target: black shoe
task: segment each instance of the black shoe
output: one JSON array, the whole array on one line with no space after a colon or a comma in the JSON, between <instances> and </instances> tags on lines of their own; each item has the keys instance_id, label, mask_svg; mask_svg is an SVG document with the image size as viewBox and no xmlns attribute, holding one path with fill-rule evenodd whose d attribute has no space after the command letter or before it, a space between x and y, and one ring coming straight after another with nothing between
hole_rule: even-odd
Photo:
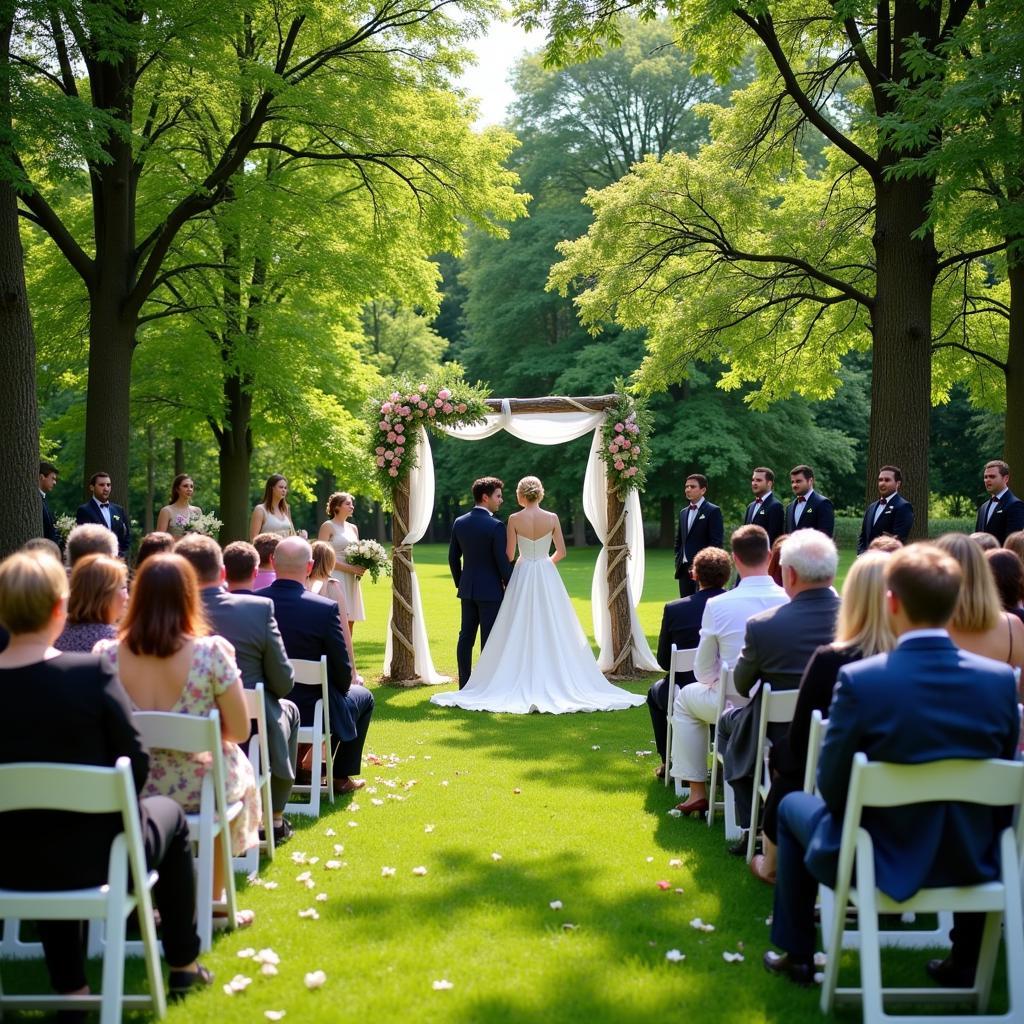
<instances>
[{"instance_id":1,"label":"black shoe","mask_svg":"<svg viewBox=\"0 0 1024 1024\"><path fill-rule=\"evenodd\" d=\"M728 845L727 849L730 854L736 856L746 856L747 849L749 841L749 835L748 831L743 831L739 839Z\"/></svg>"},{"instance_id":2,"label":"black shoe","mask_svg":"<svg viewBox=\"0 0 1024 1024\"><path fill-rule=\"evenodd\" d=\"M290 822L286 817L282 817L281 824L273 826L274 840L276 845L282 844L288 841L294 834L294 829Z\"/></svg>"},{"instance_id":3,"label":"black shoe","mask_svg":"<svg viewBox=\"0 0 1024 1024\"><path fill-rule=\"evenodd\" d=\"M763 963L766 970L772 974L786 977L795 984L805 987L811 985L814 979L814 968L812 962L795 960L788 954L779 954L769 951L764 954Z\"/></svg>"},{"instance_id":4,"label":"black shoe","mask_svg":"<svg viewBox=\"0 0 1024 1024\"><path fill-rule=\"evenodd\" d=\"M973 988L975 971L953 963L951 956L944 959L933 959L928 961L925 966L926 973L938 985L945 988Z\"/></svg>"},{"instance_id":5,"label":"black shoe","mask_svg":"<svg viewBox=\"0 0 1024 1024\"><path fill-rule=\"evenodd\" d=\"M201 964L197 964L197 971L193 972L187 971L170 971L168 983L168 1002L175 1002L182 999L194 989L208 986L212 984L215 975Z\"/></svg>"}]
</instances>

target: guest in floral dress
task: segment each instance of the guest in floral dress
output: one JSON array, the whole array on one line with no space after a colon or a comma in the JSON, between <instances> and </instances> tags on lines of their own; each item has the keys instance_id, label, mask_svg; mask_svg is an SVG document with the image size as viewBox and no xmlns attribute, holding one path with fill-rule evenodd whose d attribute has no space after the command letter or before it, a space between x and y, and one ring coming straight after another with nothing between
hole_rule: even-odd
<instances>
[{"instance_id":1,"label":"guest in floral dress","mask_svg":"<svg viewBox=\"0 0 1024 1024\"><path fill-rule=\"evenodd\" d=\"M82 558L76 563L71 575L66 625L53 646L64 652L91 653L97 641L117 637L117 625L123 614L128 600L126 565L119 559L104 555L92 554Z\"/></svg>"},{"instance_id":2,"label":"guest in floral dress","mask_svg":"<svg viewBox=\"0 0 1024 1024\"><path fill-rule=\"evenodd\" d=\"M232 646L221 637L208 635L194 571L185 559L172 553L148 557L135 578L130 601L117 640L102 640L94 650L118 675L136 709L206 716L215 707L220 711L228 803L242 800L244 809L230 825L233 853L238 856L257 843L261 812L252 766L238 744L249 738L249 718ZM211 758L156 748L150 752L150 771L142 796L163 795L176 799L188 813L198 812L202 778ZM218 897L223 887L224 866L217 857L213 893ZM251 916L238 923L250 923Z\"/></svg>"}]
</instances>

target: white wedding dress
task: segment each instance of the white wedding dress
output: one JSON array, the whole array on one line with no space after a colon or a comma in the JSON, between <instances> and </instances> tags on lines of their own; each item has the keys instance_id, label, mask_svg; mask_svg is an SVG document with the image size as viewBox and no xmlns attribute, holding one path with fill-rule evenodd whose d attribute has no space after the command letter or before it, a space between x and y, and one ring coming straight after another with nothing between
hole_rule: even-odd
<instances>
[{"instance_id":1,"label":"white wedding dress","mask_svg":"<svg viewBox=\"0 0 1024 1024\"><path fill-rule=\"evenodd\" d=\"M533 712L559 713L618 710L641 705L646 699L608 683L598 667L560 576L549 555L553 533L549 532L536 540L518 536L519 556L491 633L467 684L462 690L434 694L431 703L474 710L522 714Z\"/></svg>"}]
</instances>

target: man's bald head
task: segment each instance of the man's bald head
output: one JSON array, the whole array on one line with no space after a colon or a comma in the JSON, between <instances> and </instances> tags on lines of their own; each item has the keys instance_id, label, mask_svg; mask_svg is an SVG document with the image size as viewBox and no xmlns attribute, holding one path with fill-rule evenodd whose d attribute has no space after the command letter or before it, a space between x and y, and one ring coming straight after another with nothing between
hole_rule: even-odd
<instances>
[{"instance_id":1,"label":"man's bald head","mask_svg":"<svg viewBox=\"0 0 1024 1024\"><path fill-rule=\"evenodd\" d=\"M278 544L272 556L272 562L278 578L290 579L300 582L305 581L312 558L312 552L309 543L301 537L294 536L282 539Z\"/></svg>"}]
</instances>

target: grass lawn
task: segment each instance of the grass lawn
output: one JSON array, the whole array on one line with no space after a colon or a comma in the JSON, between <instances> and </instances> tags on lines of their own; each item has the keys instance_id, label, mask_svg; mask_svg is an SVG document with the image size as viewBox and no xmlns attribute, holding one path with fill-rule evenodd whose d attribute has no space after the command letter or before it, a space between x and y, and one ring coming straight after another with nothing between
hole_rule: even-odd
<instances>
[{"instance_id":1,"label":"grass lawn","mask_svg":"<svg viewBox=\"0 0 1024 1024\"><path fill-rule=\"evenodd\" d=\"M241 888L240 903L258 914L253 928L221 937L204 960L218 975L214 988L171 1010L170 1022L263 1022L266 1010L284 1010L294 1022L557 1022L637 1024L690 1019L741 1024L819 1020L816 991L801 991L761 969L773 894L724 851L721 829L667 816L676 798L652 778L651 734L647 709L563 716L505 716L434 708L427 688L404 690L375 686L377 706L368 746L383 762L365 765L366 790L338 801L318 822L295 818L298 833L262 871L261 884ZM452 673L458 610L441 547L416 551L436 667ZM388 586L363 584L370 618L356 632L357 657L368 680L379 672ZM653 643L663 603L675 592L667 553L652 552L641 618ZM589 584L594 552L572 553L562 571L589 633ZM282 959L276 977L261 977L258 966L237 952L269 947ZM890 958L901 981L919 978L923 953L899 953ZM8 990L40 978L40 969L6 964ZM221 986L239 972L254 980L245 992L228 997ZM318 991L307 991L302 975L321 968L328 980ZM688 922L698 917L715 925L714 932L696 931ZM743 950L745 962L726 963L722 953ZM319 920L298 918L303 908L316 908ZM672 948L686 954L679 964L665 959ZM295 864L298 854L319 858L316 864ZM295 879L308 870L313 890ZM629 687L643 693L642 679Z\"/></svg>"}]
</instances>

